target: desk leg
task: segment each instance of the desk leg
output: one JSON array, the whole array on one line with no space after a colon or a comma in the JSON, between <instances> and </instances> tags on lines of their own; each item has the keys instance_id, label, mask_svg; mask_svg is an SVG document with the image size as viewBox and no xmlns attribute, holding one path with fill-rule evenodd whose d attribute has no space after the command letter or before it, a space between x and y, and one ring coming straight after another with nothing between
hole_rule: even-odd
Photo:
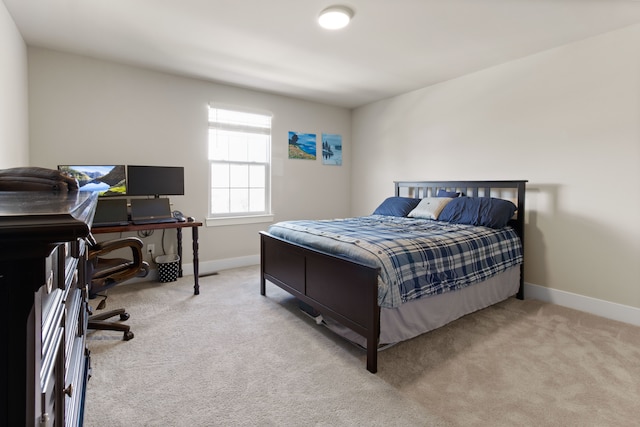
<instances>
[{"instance_id":1,"label":"desk leg","mask_svg":"<svg viewBox=\"0 0 640 427\"><path fill-rule=\"evenodd\" d=\"M194 281L194 295L199 295L199 267L198 246L199 248L198 239L198 227L192 227L193 257Z\"/></svg>"},{"instance_id":2,"label":"desk leg","mask_svg":"<svg viewBox=\"0 0 640 427\"><path fill-rule=\"evenodd\" d=\"M177 248L179 259L179 264L178 277L183 277L183 271L182 264L183 266L182 257L182 228L177 228Z\"/></svg>"}]
</instances>

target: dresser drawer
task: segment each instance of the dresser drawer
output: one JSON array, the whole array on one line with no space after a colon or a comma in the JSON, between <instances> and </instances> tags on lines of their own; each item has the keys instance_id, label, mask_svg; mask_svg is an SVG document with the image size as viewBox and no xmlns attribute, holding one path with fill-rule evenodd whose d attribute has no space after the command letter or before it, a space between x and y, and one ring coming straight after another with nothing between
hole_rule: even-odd
<instances>
[{"instance_id":1,"label":"dresser drawer","mask_svg":"<svg viewBox=\"0 0 640 427\"><path fill-rule=\"evenodd\" d=\"M68 369L75 340L79 335L79 331L84 329L80 327L81 317L81 311L84 305L82 299L81 291L77 288L68 293L65 305L65 351L66 369Z\"/></svg>"},{"instance_id":2,"label":"dresser drawer","mask_svg":"<svg viewBox=\"0 0 640 427\"><path fill-rule=\"evenodd\" d=\"M61 326L54 331L51 345L47 352L43 354L43 358L41 362L40 379L40 421L48 420L48 424L40 424L45 426L58 425L62 418L62 413L59 409L62 400L60 396L61 380L64 373L62 370L64 330Z\"/></svg>"},{"instance_id":3,"label":"dresser drawer","mask_svg":"<svg viewBox=\"0 0 640 427\"><path fill-rule=\"evenodd\" d=\"M64 245L65 251L64 267L65 277L65 281L62 287L68 290L77 285L78 275L78 271L77 271L79 260L85 245L83 241L75 241L73 242L69 242Z\"/></svg>"},{"instance_id":4,"label":"dresser drawer","mask_svg":"<svg viewBox=\"0 0 640 427\"><path fill-rule=\"evenodd\" d=\"M42 349L44 354L48 345L52 340L55 329L61 325L63 314L64 289L65 271L64 272L65 245L57 245L44 260L44 281L40 290L41 298L42 340Z\"/></svg>"},{"instance_id":5,"label":"dresser drawer","mask_svg":"<svg viewBox=\"0 0 640 427\"><path fill-rule=\"evenodd\" d=\"M88 357L84 337L78 337L74 340L73 349L70 358L70 369L66 372L65 383L65 425L77 425L82 414L84 399L84 394L87 378L87 369Z\"/></svg>"}]
</instances>

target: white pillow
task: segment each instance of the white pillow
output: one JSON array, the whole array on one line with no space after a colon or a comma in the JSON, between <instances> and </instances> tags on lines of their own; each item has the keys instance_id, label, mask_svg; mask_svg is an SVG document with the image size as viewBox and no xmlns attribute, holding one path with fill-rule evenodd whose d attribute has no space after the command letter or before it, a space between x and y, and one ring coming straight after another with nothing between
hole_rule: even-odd
<instances>
[{"instance_id":1,"label":"white pillow","mask_svg":"<svg viewBox=\"0 0 640 427\"><path fill-rule=\"evenodd\" d=\"M428 197L422 199L419 203L408 215L408 217L418 218L423 219L432 219L437 220L439 215L442 210L453 198L441 197Z\"/></svg>"}]
</instances>

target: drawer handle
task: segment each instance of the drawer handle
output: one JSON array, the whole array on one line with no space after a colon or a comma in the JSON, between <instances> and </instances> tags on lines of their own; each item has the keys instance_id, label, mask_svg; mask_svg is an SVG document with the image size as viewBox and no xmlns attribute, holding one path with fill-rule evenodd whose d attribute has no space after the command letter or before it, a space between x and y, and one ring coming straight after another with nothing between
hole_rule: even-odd
<instances>
[{"instance_id":1,"label":"drawer handle","mask_svg":"<svg viewBox=\"0 0 640 427\"><path fill-rule=\"evenodd\" d=\"M50 270L49 274L46 281L46 290L47 294L51 293L53 285L54 278L54 274L53 270Z\"/></svg>"},{"instance_id":2,"label":"drawer handle","mask_svg":"<svg viewBox=\"0 0 640 427\"><path fill-rule=\"evenodd\" d=\"M66 395L70 397L72 397L73 392L73 388L72 384L69 384L69 386L63 390Z\"/></svg>"},{"instance_id":3,"label":"drawer handle","mask_svg":"<svg viewBox=\"0 0 640 427\"><path fill-rule=\"evenodd\" d=\"M39 427L49 427L50 423L50 418L48 413L43 413L40 418L39 423Z\"/></svg>"}]
</instances>

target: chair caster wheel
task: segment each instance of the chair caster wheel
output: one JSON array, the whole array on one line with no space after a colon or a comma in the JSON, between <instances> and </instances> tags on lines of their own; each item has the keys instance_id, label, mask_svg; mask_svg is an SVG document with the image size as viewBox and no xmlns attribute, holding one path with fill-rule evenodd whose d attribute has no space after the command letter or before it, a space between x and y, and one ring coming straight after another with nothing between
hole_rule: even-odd
<instances>
[{"instance_id":1,"label":"chair caster wheel","mask_svg":"<svg viewBox=\"0 0 640 427\"><path fill-rule=\"evenodd\" d=\"M121 321L125 321L129 319L130 317L131 316L127 313L124 313L120 315L120 319Z\"/></svg>"},{"instance_id":2,"label":"chair caster wheel","mask_svg":"<svg viewBox=\"0 0 640 427\"><path fill-rule=\"evenodd\" d=\"M124 332L123 336L123 340L126 341L128 341L134 338L134 336L133 332L129 331L125 332Z\"/></svg>"}]
</instances>

